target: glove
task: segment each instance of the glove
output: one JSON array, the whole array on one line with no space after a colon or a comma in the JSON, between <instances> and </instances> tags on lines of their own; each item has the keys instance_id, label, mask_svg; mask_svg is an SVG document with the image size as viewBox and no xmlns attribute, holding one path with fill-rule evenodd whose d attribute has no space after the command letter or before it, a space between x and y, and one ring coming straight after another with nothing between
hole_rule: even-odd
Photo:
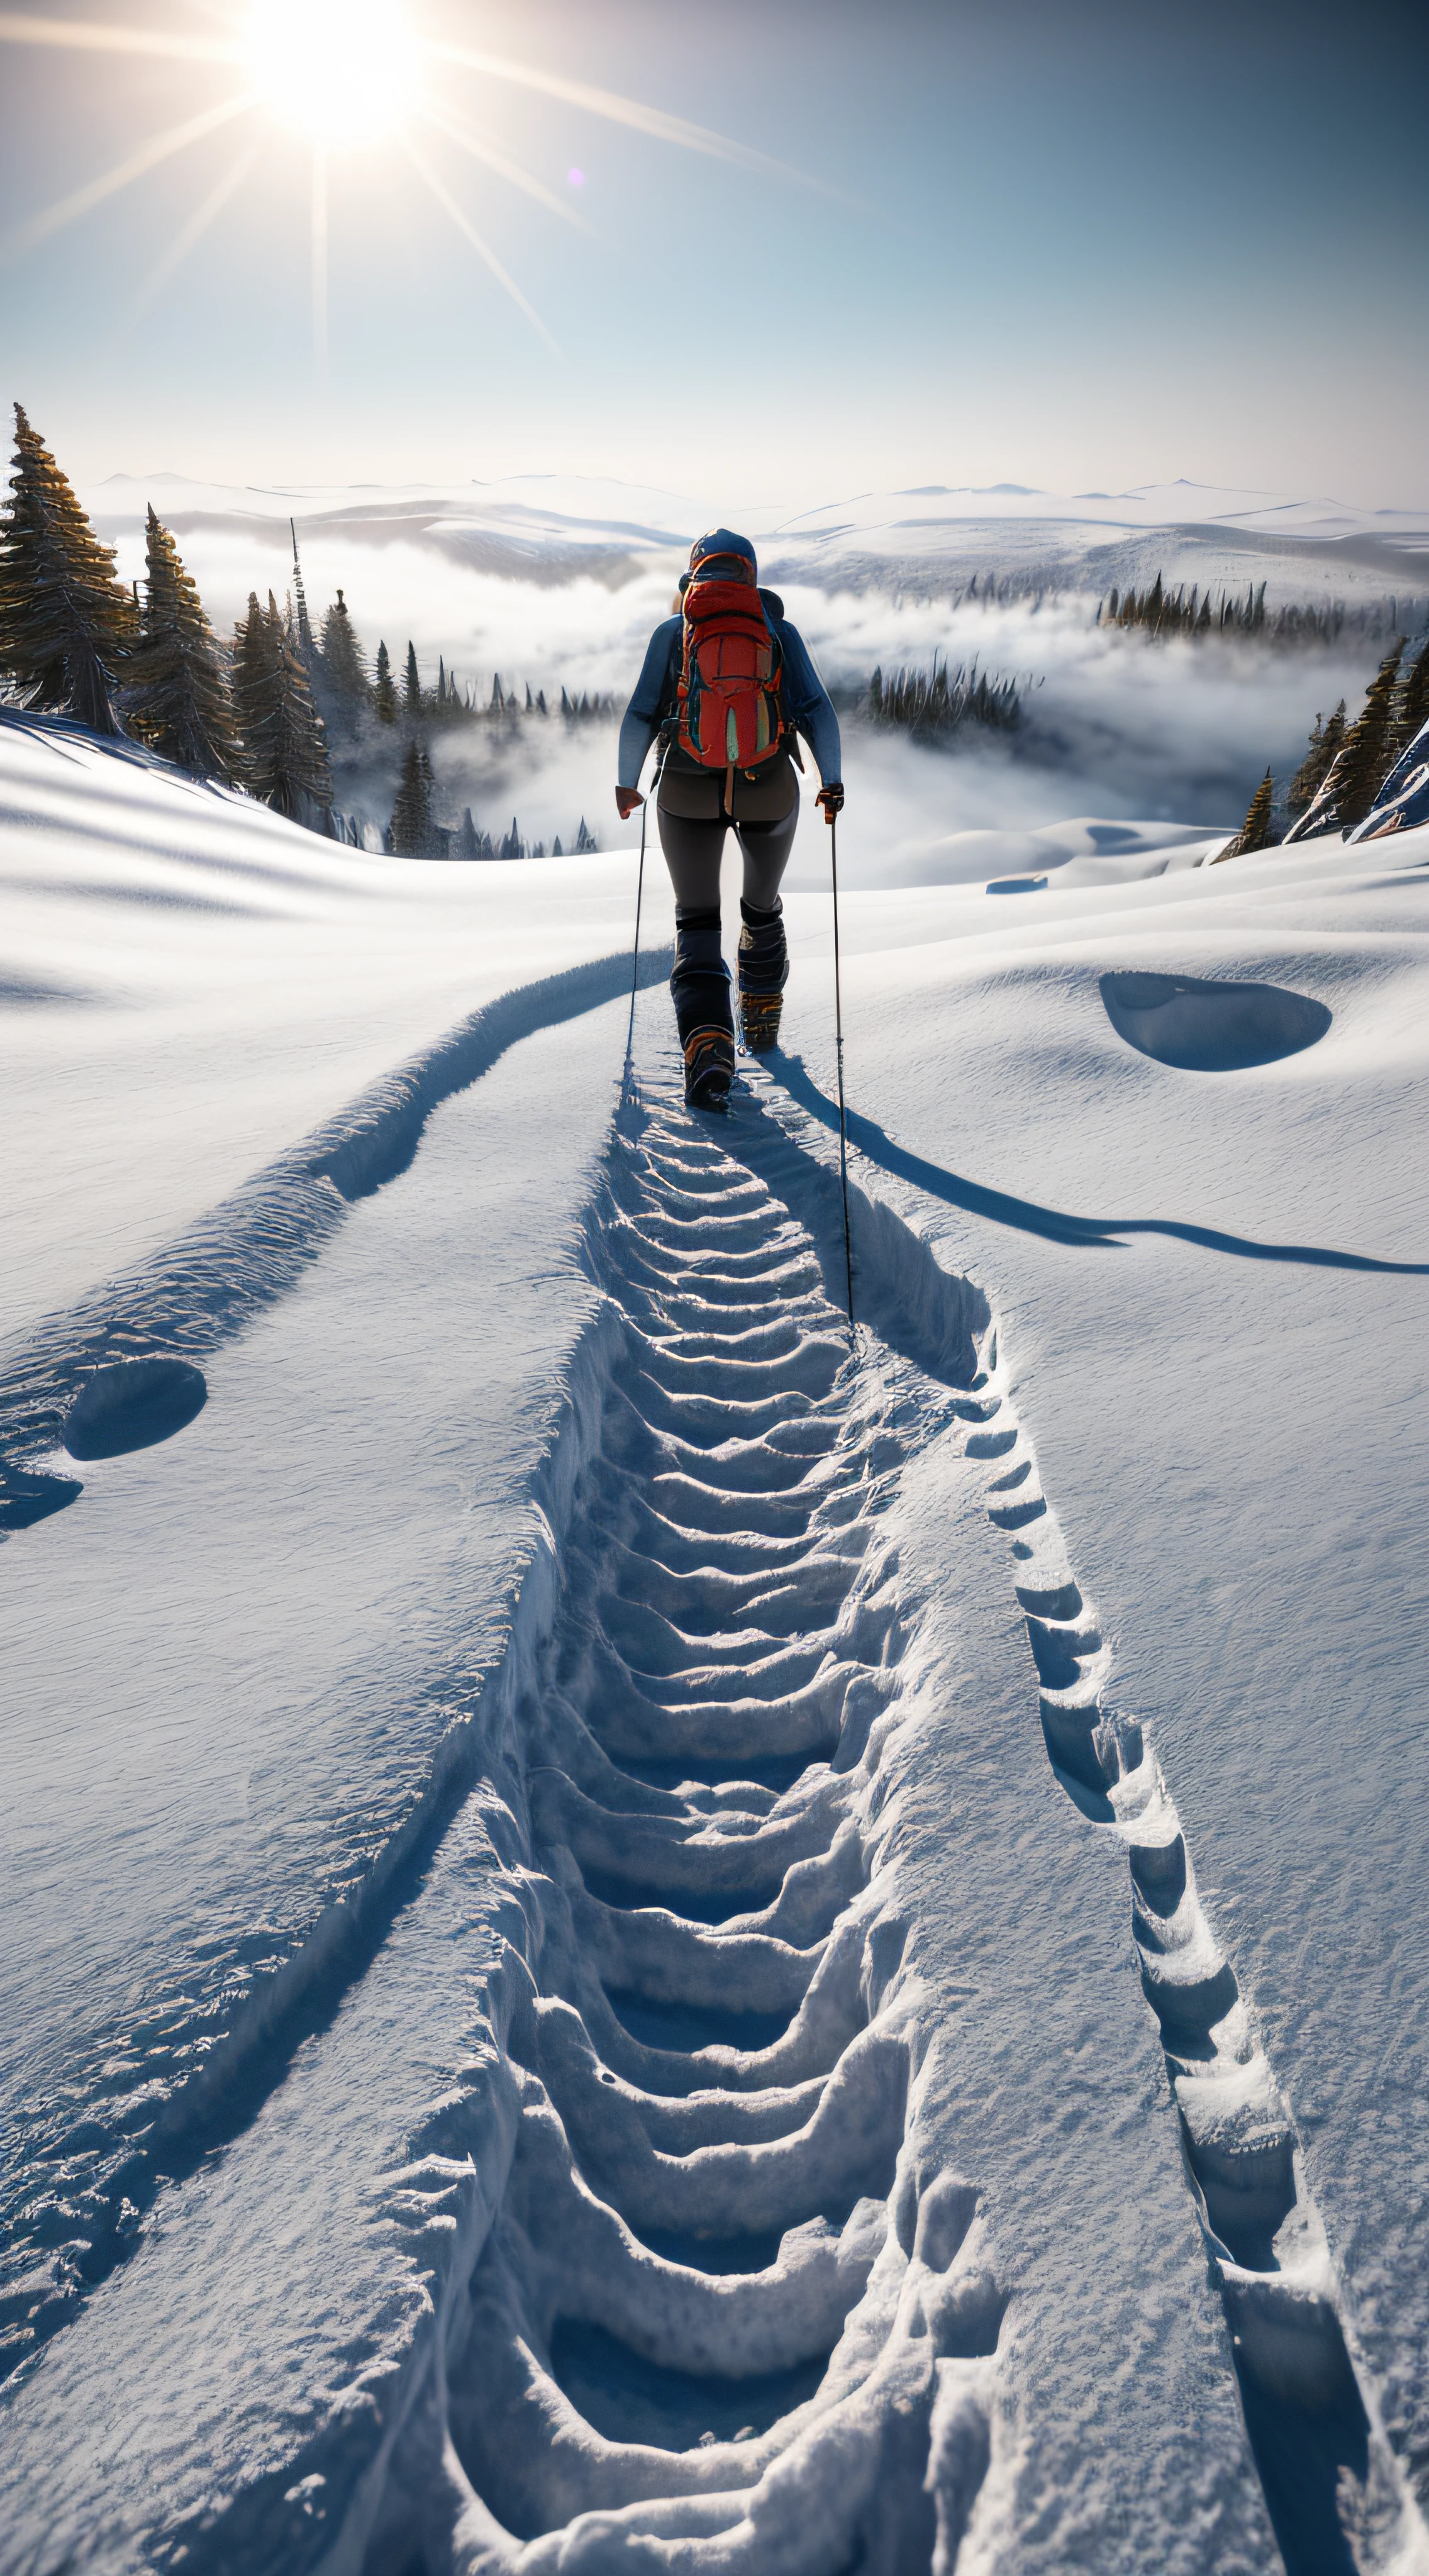
<instances>
[{"instance_id":1,"label":"glove","mask_svg":"<svg viewBox=\"0 0 1429 2576\"><path fill-rule=\"evenodd\" d=\"M636 789L617 785L615 792L618 811L622 821L628 818L632 812L641 806L644 801L643 795Z\"/></svg>"},{"instance_id":2,"label":"glove","mask_svg":"<svg viewBox=\"0 0 1429 2576\"><path fill-rule=\"evenodd\" d=\"M815 801L824 811L826 822L832 825L835 816L844 808L844 790L841 782L832 782L822 787Z\"/></svg>"}]
</instances>

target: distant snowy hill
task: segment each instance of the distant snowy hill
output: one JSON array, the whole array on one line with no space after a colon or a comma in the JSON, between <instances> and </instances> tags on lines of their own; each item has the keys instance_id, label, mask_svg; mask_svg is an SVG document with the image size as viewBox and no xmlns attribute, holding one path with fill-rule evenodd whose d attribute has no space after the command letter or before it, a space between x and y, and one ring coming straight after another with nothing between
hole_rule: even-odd
<instances>
[{"instance_id":1,"label":"distant snowy hill","mask_svg":"<svg viewBox=\"0 0 1429 2576\"><path fill-rule=\"evenodd\" d=\"M1429 2559L1429 2244L1421 2185L1429 2023L1429 1828L1419 1647L1425 1621L1429 829L1214 864L1207 832L1132 817L969 831L916 882L849 887L842 922L857 1356L846 1332L827 883L792 890L785 1053L744 1071L726 1121L682 1112L666 992L671 901L657 862L647 877L633 1096L622 1105L635 857L425 867L350 852L60 728L0 723L6 1330L0 1361L7 1695L0 2003L6 2034L0 2570L531 2575L683 2565L695 2576L829 2576L846 2545L1034 2576L1417 2574Z\"/></svg>"},{"instance_id":2,"label":"distant snowy hill","mask_svg":"<svg viewBox=\"0 0 1429 2576\"><path fill-rule=\"evenodd\" d=\"M1164 573L1168 579L1241 585L1266 579L1273 597L1429 591L1429 509L1362 510L1331 501L1174 483L1115 494L1058 495L1005 484L975 490L943 487L855 495L811 508L722 493L699 499L573 476L529 476L456 487L238 489L162 474L146 479L115 476L84 495L102 532L112 541L137 537L150 498L178 535L246 532L256 546L285 551L290 515L304 542L371 546L410 544L508 579L555 583L586 575L608 583L630 578L653 558L673 561L709 523L736 524L759 543L769 578L859 589L882 585L938 592L993 575L1099 590Z\"/></svg>"}]
</instances>

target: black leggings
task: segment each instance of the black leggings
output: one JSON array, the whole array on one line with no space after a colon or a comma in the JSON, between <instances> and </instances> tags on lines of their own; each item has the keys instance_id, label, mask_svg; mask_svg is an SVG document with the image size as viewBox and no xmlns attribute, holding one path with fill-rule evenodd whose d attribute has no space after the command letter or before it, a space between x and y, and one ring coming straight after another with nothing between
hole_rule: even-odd
<instances>
[{"instance_id":1,"label":"black leggings","mask_svg":"<svg viewBox=\"0 0 1429 2576\"><path fill-rule=\"evenodd\" d=\"M799 819L797 800L789 814L774 821L748 821L731 825L723 816L711 820L686 818L657 807L660 838L678 908L718 911L720 902L720 871L726 831L735 830L743 858L743 894L746 901L760 910L773 910Z\"/></svg>"}]
</instances>

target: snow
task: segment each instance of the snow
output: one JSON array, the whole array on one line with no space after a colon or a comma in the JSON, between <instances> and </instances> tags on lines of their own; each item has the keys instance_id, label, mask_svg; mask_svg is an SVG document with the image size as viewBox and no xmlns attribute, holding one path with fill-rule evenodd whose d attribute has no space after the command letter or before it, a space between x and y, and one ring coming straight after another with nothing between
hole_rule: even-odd
<instances>
[{"instance_id":1,"label":"snow","mask_svg":"<svg viewBox=\"0 0 1429 2576\"><path fill-rule=\"evenodd\" d=\"M638 1000L635 1096L621 1104L635 857L439 868L347 852L71 734L0 727L9 1270L0 1424L21 1507L7 1540L6 2229L11 2346L1 2565L94 2567L829 2570L857 2534L871 2566L1164 2571L1424 2567L1429 2308L1423 2186L1429 1879L1422 1759L1425 943L1429 830L1211 864L1230 824L1043 803L948 825L948 767L884 739L852 752L842 933L858 1355L849 1356L837 1163L826 845L806 815L792 887L785 1046L716 1123L681 1110L665 994ZM162 1360L202 1374L206 1401L165 1439L103 1455L175 1383L132 1374ZM644 890L648 983L664 972L671 906L657 861Z\"/></svg>"}]
</instances>

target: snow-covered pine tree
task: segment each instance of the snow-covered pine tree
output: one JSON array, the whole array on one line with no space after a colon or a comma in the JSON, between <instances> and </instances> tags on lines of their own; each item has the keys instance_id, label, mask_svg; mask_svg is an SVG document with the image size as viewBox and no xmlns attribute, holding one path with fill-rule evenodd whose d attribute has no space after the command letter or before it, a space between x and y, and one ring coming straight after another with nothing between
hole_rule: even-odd
<instances>
[{"instance_id":1,"label":"snow-covered pine tree","mask_svg":"<svg viewBox=\"0 0 1429 2576\"><path fill-rule=\"evenodd\" d=\"M1402 674L1396 703L1392 747L1392 754L1396 759L1429 721L1429 639L1426 639L1418 654Z\"/></svg>"},{"instance_id":2,"label":"snow-covered pine tree","mask_svg":"<svg viewBox=\"0 0 1429 2576\"><path fill-rule=\"evenodd\" d=\"M480 844L471 809L469 805L463 809L462 821L453 839L451 855L456 859L475 860L481 856Z\"/></svg>"},{"instance_id":3,"label":"snow-covered pine tree","mask_svg":"<svg viewBox=\"0 0 1429 2576\"><path fill-rule=\"evenodd\" d=\"M232 659L232 700L241 749L241 781L251 794L265 801L274 768L278 686L272 640L264 611L255 591L250 593L247 610L236 626Z\"/></svg>"},{"instance_id":4,"label":"snow-covered pine tree","mask_svg":"<svg viewBox=\"0 0 1429 2576\"><path fill-rule=\"evenodd\" d=\"M324 732L296 635L281 615L270 592L269 621L273 634L279 680L277 706L277 770L275 786L267 801L295 821L311 822L313 808L321 815L332 805L332 788Z\"/></svg>"},{"instance_id":5,"label":"snow-covered pine tree","mask_svg":"<svg viewBox=\"0 0 1429 2576\"><path fill-rule=\"evenodd\" d=\"M125 701L137 731L157 752L194 776L233 783L241 774L242 758L227 672L195 585L185 569L173 539L149 505L147 523L147 590L139 638L130 659Z\"/></svg>"},{"instance_id":6,"label":"snow-covered pine tree","mask_svg":"<svg viewBox=\"0 0 1429 2576\"><path fill-rule=\"evenodd\" d=\"M1272 824L1274 791L1271 772L1268 768L1252 800L1240 832L1219 854L1216 863L1256 852L1272 846L1273 838Z\"/></svg>"},{"instance_id":7,"label":"snow-covered pine tree","mask_svg":"<svg viewBox=\"0 0 1429 2576\"><path fill-rule=\"evenodd\" d=\"M1343 698L1326 723L1317 712L1306 755L1286 790L1286 810L1297 815L1307 810L1321 787L1343 744L1347 725L1346 705Z\"/></svg>"},{"instance_id":8,"label":"snow-covered pine tree","mask_svg":"<svg viewBox=\"0 0 1429 2576\"><path fill-rule=\"evenodd\" d=\"M135 623L130 593L115 579L113 551L99 544L66 477L17 402L15 459L8 506L0 520L0 665L29 702L39 708L66 710L95 732L112 735L121 731L113 701L117 680L134 641Z\"/></svg>"},{"instance_id":9,"label":"snow-covered pine tree","mask_svg":"<svg viewBox=\"0 0 1429 2576\"><path fill-rule=\"evenodd\" d=\"M1402 637L1383 661L1367 693L1364 709L1347 733L1330 783L1334 788L1335 817L1342 830L1351 828L1370 812L1377 792L1392 764L1392 748L1403 641Z\"/></svg>"},{"instance_id":10,"label":"snow-covered pine tree","mask_svg":"<svg viewBox=\"0 0 1429 2576\"><path fill-rule=\"evenodd\" d=\"M408 642L405 681L405 714L408 722L414 725L419 722L423 711L422 691L414 643Z\"/></svg>"},{"instance_id":11,"label":"snow-covered pine tree","mask_svg":"<svg viewBox=\"0 0 1429 2576\"><path fill-rule=\"evenodd\" d=\"M374 711L379 721L390 724L396 723L398 712L396 689L392 676L390 658L384 641L380 641L377 652L375 682L373 697Z\"/></svg>"},{"instance_id":12,"label":"snow-covered pine tree","mask_svg":"<svg viewBox=\"0 0 1429 2576\"><path fill-rule=\"evenodd\" d=\"M328 610L323 627L321 661L326 693L335 720L350 732L355 732L363 712L372 704L373 694L366 670L365 659L342 591L339 587L334 605Z\"/></svg>"},{"instance_id":13,"label":"snow-covered pine tree","mask_svg":"<svg viewBox=\"0 0 1429 2576\"><path fill-rule=\"evenodd\" d=\"M293 547L293 592L296 605L296 646L310 674L317 661L317 650L309 615L296 535L295 521L290 517L290 529Z\"/></svg>"},{"instance_id":14,"label":"snow-covered pine tree","mask_svg":"<svg viewBox=\"0 0 1429 2576\"><path fill-rule=\"evenodd\" d=\"M431 806L432 772L425 745L415 735L407 744L401 780L390 823L392 854L410 858L425 858L434 854Z\"/></svg>"},{"instance_id":15,"label":"snow-covered pine tree","mask_svg":"<svg viewBox=\"0 0 1429 2576\"><path fill-rule=\"evenodd\" d=\"M236 635L234 665L234 705L243 744L243 780L250 792L293 820L310 825L331 806L332 792L322 723L315 706L296 631L270 593L266 611L252 593L246 619L240 621Z\"/></svg>"}]
</instances>

